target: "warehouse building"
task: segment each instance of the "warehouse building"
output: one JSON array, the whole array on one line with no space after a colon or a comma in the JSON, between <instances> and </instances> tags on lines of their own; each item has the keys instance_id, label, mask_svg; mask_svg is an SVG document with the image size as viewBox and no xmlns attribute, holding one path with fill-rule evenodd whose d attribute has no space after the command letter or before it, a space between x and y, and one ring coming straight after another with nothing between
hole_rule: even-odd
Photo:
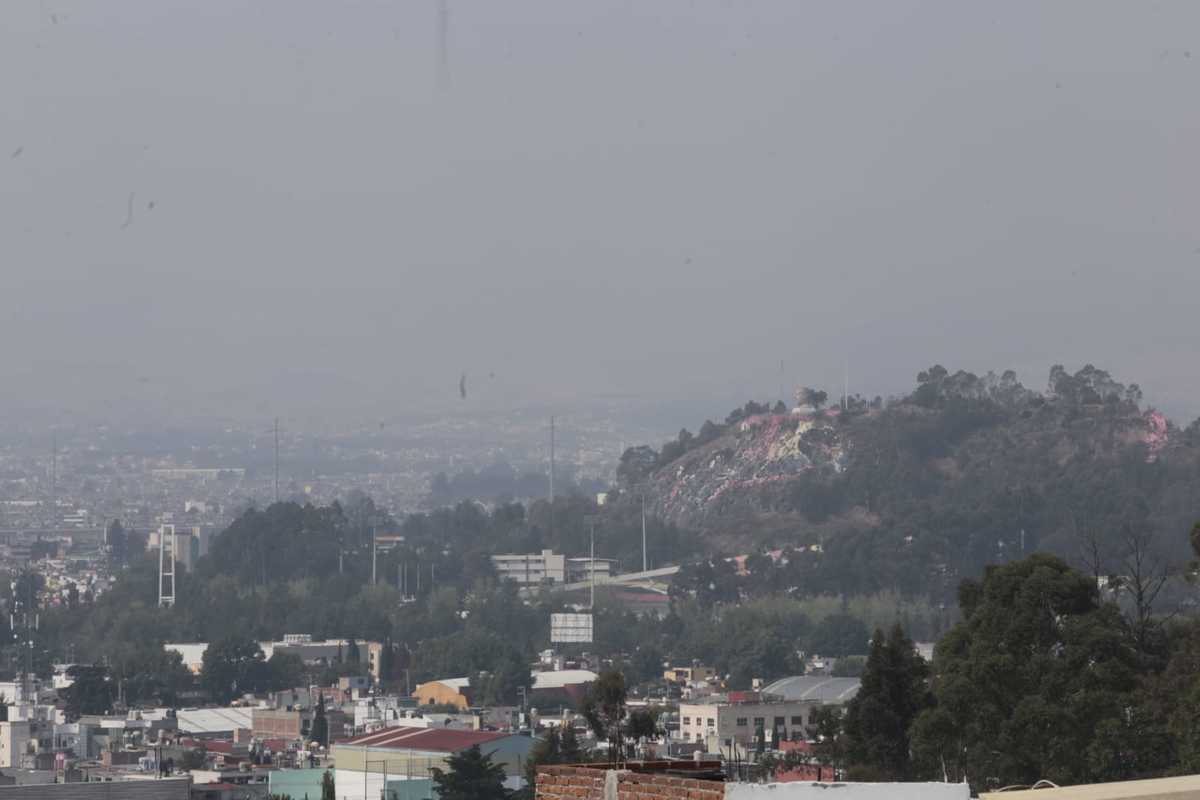
<instances>
[{"instance_id":1,"label":"warehouse building","mask_svg":"<svg viewBox=\"0 0 1200 800\"><path fill-rule=\"evenodd\" d=\"M433 768L446 769L450 756L477 745L505 770L507 787L517 790L522 785L524 770L533 742L531 737L504 733L446 729L394 727L335 743L332 752L335 764L335 781L339 800L377 800L385 788L402 796L410 793L402 791L406 781L431 779Z\"/></svg>"}]
</instances>

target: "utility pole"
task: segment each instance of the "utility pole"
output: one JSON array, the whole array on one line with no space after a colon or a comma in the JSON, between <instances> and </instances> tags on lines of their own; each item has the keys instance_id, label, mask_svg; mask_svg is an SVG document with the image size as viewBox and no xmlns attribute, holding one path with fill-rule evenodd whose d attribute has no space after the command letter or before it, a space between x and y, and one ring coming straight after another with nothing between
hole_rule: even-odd
<instances>
[{"instance_id":1,"label":"utility pole","mask_svg":"<svg viewBox=\"0 0 1200 800\"><path fill-rule=\"evenodd\" d=\"M590 552L589 567L590 585L589 613L594 609L595 589L595 525L599 518L597 514L585 516L585 521L589 526Z\"/></svg>"},{"instance_id":2,"label":"utility pole","mask_svg":"<svg viewBox=\"0 0 1200 800\"><path fill-rule=\"evenodd\" d=\"M842 409L844 411L849 409L848 378L848 359L846 360L844 374L844 385Z\"/></svg>"},{"instance_id":3,"label":"utility pole","mask_svg":"<svg viewBox=\"0 0 1200 800\"><path fill-rule=\"evenodd\" d=\"M274 503L279 503L279 419L275 416L273 429L274 437Z\"/></svg>"},{"instance_id":4,"label":"utility pole","mask_svg":"<svg viewBox=\"0 0 1200 800\"><path fill-rule=\"evenodd\" d=\"M50 528L57 528L57 432L54 431L52 437L51 481L51 491Z\"/></svg>"},{"instance_id":5,"label":"utility pole","mask_svg":"<svg viewBox=\"0 0 1200 800\"><path fill-rule=\"evenodd\" d=\"M641 500L641 515L642 537L643 572L648 571L647 547L646 526L645 497L643 493Z\"/></svg>"}]
</instances>

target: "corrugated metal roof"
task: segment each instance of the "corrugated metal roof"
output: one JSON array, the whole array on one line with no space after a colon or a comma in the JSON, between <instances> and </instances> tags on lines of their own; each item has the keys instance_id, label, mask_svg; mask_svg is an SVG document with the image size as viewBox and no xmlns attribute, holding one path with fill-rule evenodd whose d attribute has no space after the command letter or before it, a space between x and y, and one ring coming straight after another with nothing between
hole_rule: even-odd
<instances>
[{"instance_id":1,"label":"corrugated metal roof","mask_svg":"<svg viewBox=\"0 0 1200 800\"><path fill-rule=\"evenodd\" d=\"M555 689L570 685L576 685L593 682L598 678L597 674L589 670L576 669L572 670L566 670L546 671L534 673L533 690Z\"/></svg>"},{"instance_id":2,"label":"corrugated metal roof","mask_svg":"<svg viewBox=\"0 0 1200 800\"><path fill-rule=\"evenodd\" d=\"M812 700L834 704L847 702L857 694L861 684L860 679L812 675L814 676L796 676L783 678L772 683L762 689L763 695L778 695L790 701Z\"/></svg>"},{"instance_id":3,"label":"corrugated metal roof","mask_svg":"<svg viewBox=\"0 0 1200 800\"><path fill-rule=\"evenodd\" d=\"M179 731L186 733L208 733L231 732L238 729L252 729L252 708L211 708L209 709L181 709L176 712Z\"/></svg>"},{"instance_id":4,"label":"corrugated metal roof","mask_svg":"<svg viewBox=\"0 0 1200 800\"><path fill-rule=\"evenodd\" d=\"M372 733L361 735L348 740L336 742L336 746L345 747L387 748L401 750L406 749L426 751L448 752L452 753L467 749L475 745L482 745L514 735L494 732L430 728L395 727Z\"/></svg>"},{"instance_id":5,"label":"corrugated metal roof","mask_svg":"<svg viewBox=\"0 0 1200 800\"><path fill-rule=\"evenodd\" d=\"M435 683L459 690L469 688L470 684L470 677L462 677L460 678L452 678L435 680L419 685L422 686L427 686Z\"/></svg>"}]
</instances>

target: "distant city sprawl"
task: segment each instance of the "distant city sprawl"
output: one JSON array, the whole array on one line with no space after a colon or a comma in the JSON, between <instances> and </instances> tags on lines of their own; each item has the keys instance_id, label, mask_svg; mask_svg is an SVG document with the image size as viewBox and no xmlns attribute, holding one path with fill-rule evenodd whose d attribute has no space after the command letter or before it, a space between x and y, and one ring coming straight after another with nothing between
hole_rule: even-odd
<instances>
[{"instance_id":1,"label":"distant city sprawl","mask_svg":"<svg viewBox=\"0 0 1200 800\"><path fill-rule=\"evenodd\" d=\"M1013 374L978 376L937 367L922 371L912 394L870 401L801 388L793 405L753 401L660 447L636 445L586 479L577 445L539 463L537 441L525 451L527 468L463 459L427 476L404 510L383 505L361 488L385 473L354 470L398 459L378 432L312 439L343 467L301 482L305 437L282 426L277 502L274 422L266 471L254 435L246 447L230 434L162 435L154 446L136 436L53 431L49 455L38 456L30 438L9 440L3 554L9 572L0 691L9 707L0 726L0 769L67 780L182 775L274 794L373 798L403 776L407 791L455 793L464 785L545 796L612 781L605 771L691 780L700 793L743 783L851 783L961 797L1006 785L1079 784L1174 775L1192 760L1194 615L1189 561L1200 543L1181 490L1196 472L1196 425L1180 431L1103 371L1054 369L1046 392L1028 391Z\"/></svg>"}]
</instances>

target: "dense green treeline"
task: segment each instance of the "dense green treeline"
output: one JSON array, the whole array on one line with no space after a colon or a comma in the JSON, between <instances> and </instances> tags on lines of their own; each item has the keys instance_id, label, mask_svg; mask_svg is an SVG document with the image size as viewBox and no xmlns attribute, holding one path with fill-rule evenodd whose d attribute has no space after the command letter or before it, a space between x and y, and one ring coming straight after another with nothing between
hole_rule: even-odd
<instances>
[{"instance_id":1,"label":"dense green treeline","mask_svg":"<svg viewBox=\"0 0 1200 800\"><path fill-rule=\"evenodd\" d=\"M862 690L846 710L841 729L827 749L851 778L966 780L977 790L1049 780L1062 785L1196 772L1200 759L1200 673L1195 669L1200 645L1200 620L1151 617L1147 636L1137 636L1138 617L1118 608L1090 576L1077 572L1052 555L1036 554L1024 560L988 568L981 580L964 580L958 592L963 617L938 644L932 666L913 656L912 643L898 625L889 635L877 630L865 667Z\"/></svg>"},{"instance_id":2,"label":"dense green treeline","mask_svg":"<svg viewBox=\"0 0 1200 800\"><path fill-rule=\"evenodd\" d=\"M403 549L377 558L378 583L370 584L369 534L356 530L350 513L338 505L322 508L283 503L248 511L220 535L192 574L180 575L174 607L156 607L156 560L148 553L120 572L115 587L93 604L44 610L38 644L42 671L52 659L105 664L122 686L127 702L168 702L198 687L214 699L228 699L227 686L263 691L333 674L311 674L279 657L260 663L243 650L248 642L277 639L290 632L388 643L385 680L399 687L438 677L482 674L481 697L508 698L528 680L520 671L549 643L549 614L569 608L564 597L547 592L528 604L511 584L497 581L483 543L497 549L520 548L515 536L528 536L521 507L503 506L488 514L471 503L398 526L405 536ZM612 659L629 675L631 685L660 678L664 661L712 663L738 687L800 670L797 653L865 654L871 625L901 621L922 638L932 638L946 624L928 604L887 593L856 598L808 597L759 591L756 572L737 575L731 561L713 556L685 569L673 591L671 611L664 619L634 615L600 590L596 610L596 640L590 649ZM162 642L219 642L237 665L229 674L196 687L176 655L162 652ZM564 531L583 530L582 516L598 507L580 498L566 498L557 507ZM621 514L638 523L641 515L614 502L601 524L606 531L619 531ZM706 569L722 572L721 593L693 591ZM408 595L399 590L394 567L403 563L409 553ZM413 575L419 562L429 570L418 591ZM463 541L472 543L472 556L459 556ZM767 562L751 558L748 566L756 570Z\"/></svg>"}]
</instances>

